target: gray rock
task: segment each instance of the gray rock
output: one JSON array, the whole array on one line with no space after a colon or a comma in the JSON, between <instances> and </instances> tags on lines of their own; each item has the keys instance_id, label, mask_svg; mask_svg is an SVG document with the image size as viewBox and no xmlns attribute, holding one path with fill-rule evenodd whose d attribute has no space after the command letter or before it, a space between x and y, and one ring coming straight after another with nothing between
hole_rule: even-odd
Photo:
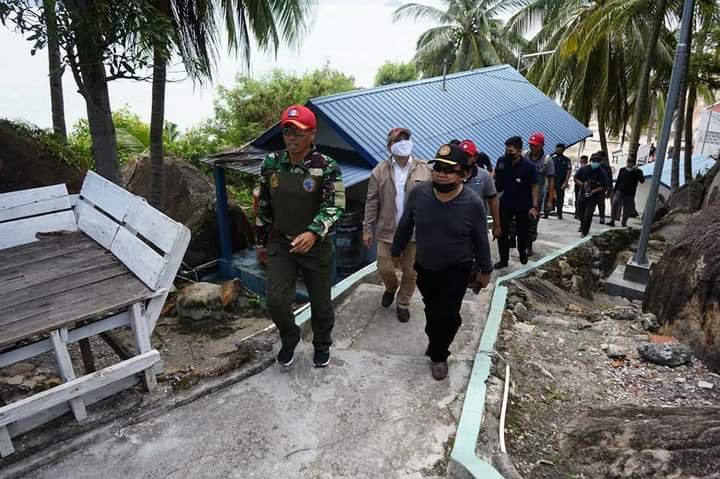
<instances>
[{"instance_id":1,"label":"gray rock","mask_svg":"<svg viewBox=\"0 0 720 479\"><path fill-rule=\"evenodd\" d=\"M688 363L692 356L692 350L688 347L679 343L674 344L666 343L662 344L649 343L638 346L638 352L641 357L647 361L666 366L675 367Z\"/></svg>"},{"instance_id":2,"label":"gray rock","mask_svg":"<svg viewBox=\"0 0 720 479\"><path fill-rule=\"evenodd\" d=\"M526 306L522 303L519 302L514 305L513 311L518 320L523 322L527 322L529 318L529 313Z\"/></svg>"},{"instance_id":3,"label":"gray rock","mask_svg":"<svg viewBox=\"0 0 720 479\"><path fill-rule=\"evenodd\" d=\"M16 375L5 379L4 382L9 385L18 385L22 384L24 380L24 376L20 375Z\"/></svg>"},{"instance_id":4,"label":"gray rock","mask_svg":"<svg viewBox=\"0 0 720 479\"><path fill-rule=\"evenodd\" d=\"M638 313L637 309L632 306L617 306L604 312L604 315L610 318L617 320L622 320L631 321L636 319Z\"/></svg>"},{"instance_id":5,"label":"gray rock","mask_svg":"<svg viewBox=\"0 0 720 479\"><path fill-rule=\"evenodd\" d=\"M15 376L24 374L32 371L36 368L33 364L20 362L22 363L16 363L8 366L2 369L3 373L8 376Z\"/></svg>"},{"instance_id":6,"label":"gray rock","mask_svg":"<svg viewBox=\"0 0 720 479\"><path fill-rule=\"evenodd\" d=\"M560 269L561 275L564 277L569 277L573 276L574 272L574 271L567 261L563 260L558 261L558 266Z\"/></svg>"},{"instance_id":7,"label":"gray rock","mask_svg":"<svg viewBox=\"0 0 720 479\"><path fill-rule=\"evenodd\" d=\"M715 384L705 381L699 381L697 385L699 388L706 389L713 389L714 385Z\"/></svg>"},{"instance_id":8,"label":"gray rock","mask_svg":"<svg viewBox=\"0 0 720 479\"><path fill-rule=\"evenodd\" d=\"M643 330L648 331L657 331L660 327L659 323L658 323L656 315L652 313L645 313L640 316L639 320Z\"/></svg>"},{"instance_id":9,"label":"gray rock","mask_svg":"<svg viewBox=\"0 0 720 479\"><path fill-rule=\"evenodd\" d=\"M219 320L223 319L224 315L221 291L221 286L213 283L198 282L183 288L178 295L177 300L177 312L180 319L191 321Z\"/></svg>"},{"instance_id":10,"label":"gray rock","mask_svg":"<svg viewBox=\"0 0 720 479\"><path fill-rule=\"evenodd\" d=\"M627 355L623 348L617 345L613 344L609 344L605 352L607 356L611 359L624 359Z\"/></svg>"}]
</instances>

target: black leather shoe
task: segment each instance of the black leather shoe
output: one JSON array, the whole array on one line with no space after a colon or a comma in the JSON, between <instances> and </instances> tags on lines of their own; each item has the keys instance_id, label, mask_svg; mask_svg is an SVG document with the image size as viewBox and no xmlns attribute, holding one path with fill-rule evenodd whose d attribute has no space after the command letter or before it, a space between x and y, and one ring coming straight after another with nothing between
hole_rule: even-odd
<instances>
[{"instance_id":1,"label":"black leather shoe","mask_svg":"<svg viewBox=\"0 0 720 479\"><path fill-rule=\"evenodd\" d=\"M526 252L520 251L519 254L521 264L525 265L526 264L528 263L528 255Z\"/></svg>"},{"instance_id":2,"label":"black leather shoe","mask_svg":"<svg viewBox=\"0 0 720 479\"><path fill-rule=\"evenodd\" d=\"M381 303L383 307L388 307L392 304L394 300L395 294L394 292L385 291L382 296Z\"/></svg>"},{"instance_id":3,"label":"black leather shoe","mask_svg":"<svg viewBox=\"0 0 720 479\"><path fill-rule=\"evenodd\" d=\"M448 373L448 366L446 361L441 362L437 362L433 361L431 364L431 371L432 375L435 380L442 380L446 378Z\"/></svg>"},{"instance_id":4,"label":"black leather shoe","mask_svg":"<svg viewBox=\"0 0 720 479\"><path fill-rule=\"evenodd\" d=\"M493 266L494 269L502 269L507 267L508 265L508 263L507 262L497 261Z\"/></svg>"},{"instance_id":5,"label":"black leather shoe","mask_svg":"<svg viewBox=\"0 0 720 479\"><path fill-rule=\"evenodd\" d=\"M526 254L528 257L533 255L534 254L533 249L531 244L527 249ZM521 256L522 258L522 255Z\"/></svg>"},{"instance_id":6,"label":"black leather shoe","mask_svg":"<svg viewBox=\"0 0 720 479\"><path fill-rule=\"evenodd\" d=\"M410 314L408 309L407 308L403 308L397 307L396 312L398 321L404 323L408 322L410 318Z\"/></svg>"}]
</instances>

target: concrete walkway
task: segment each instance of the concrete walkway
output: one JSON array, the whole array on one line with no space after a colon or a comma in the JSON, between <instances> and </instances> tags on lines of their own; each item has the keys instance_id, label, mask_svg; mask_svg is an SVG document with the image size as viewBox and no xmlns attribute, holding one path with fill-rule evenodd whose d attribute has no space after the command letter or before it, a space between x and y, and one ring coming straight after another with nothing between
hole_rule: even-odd
<instances>
[{"instance_id":1,"label":"concrete walkway","mask_svg":"<svg viewBox=\"0 0 720 479\"><path fill-rule=\"evenodd\" d=\"M311 363L312 346L306 342L299 347L296 361L290 372L283 372L274 366L236 385L145 422L127 428L30 476L41 478L270 478L397 478L443 477L472 363L487 314L492 287L476 296L469 291L462 308L463 325L453 346L448 380L437 382L430 377L429 360L424 354L426 343L422 299L416 294L411 305L412 320L404 325L395 319L394 305L387 309L379 305L383 287L367 283L359 285L337 308L335 343L329 368L313 369ZM578 239L577 220L541 220L540 238L535 247L538 258ZM518 266L516 257L503 274Z\"/></svg>"}]
</instances>

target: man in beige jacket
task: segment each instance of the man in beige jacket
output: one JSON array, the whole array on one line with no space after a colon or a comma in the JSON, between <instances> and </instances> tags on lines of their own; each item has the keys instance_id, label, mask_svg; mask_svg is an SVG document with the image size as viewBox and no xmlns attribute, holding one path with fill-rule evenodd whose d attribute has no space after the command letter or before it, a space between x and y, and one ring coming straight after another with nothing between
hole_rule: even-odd
<instances>
[{"instance_id":1,"label":"man in beige jacket","mask_svg":"<svg viewBox=\"0 0 720 479\"><path fill-rule=\"evenodd\" d=\"M430 170L426 163L413 157L411 135L410 130L403 128L393 128L387 135L387 147L391 157L375 166L369 179L363 227L363 242L368 249L372 244L373 239L377 239L377 258L378 268L385 287L381 302L382 306L389 307L397 295L397 317L400 322L408 322L410 317L409 303L416 286L416 273L414 269L415 253L415 245L414 238L402 252L401 280L398 280L398 272L392 260L390 249L397 225L402 215L410 190L418 183L431 180Z\"/></svg>"}]
</instances>

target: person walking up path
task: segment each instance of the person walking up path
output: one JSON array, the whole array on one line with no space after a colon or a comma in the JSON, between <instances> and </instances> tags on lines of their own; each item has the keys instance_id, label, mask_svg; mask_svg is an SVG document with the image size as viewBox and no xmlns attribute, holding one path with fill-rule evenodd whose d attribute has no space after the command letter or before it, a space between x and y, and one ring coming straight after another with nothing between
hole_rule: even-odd
<instances>
[{"instance_id":1,"label":"person walking up path","mask_svg":"<svg viewBox=\"0 0 720 479\"><path fill-rule=\"evenodd\" d=\"M554 179L557 214L558 219L563 219L563 212L565 193L570 179L572 175L572 163L570 159L564 155L565 147L565 143L557 143L555 152L552 157L555 173Z\"/></svg>"},{"instance_id":2,"label":"person walking up path","mask_svg":"<svg viewBox=\"0 0 720 479\"><path fill-rule=\"evenodd\" d=\"M536 169L538 177L539 197L538 207L542 210L543 217L548 218L549 211L554 200L555 190L555 184L554 180L555 174L554 163L549 156L544 153L544 134L539 132L531 135L528 142L529 149L525 157ZM540 217L539 215L530 222L527 249L527 255L532 257L533 253L532 243L537 239L538 224Z\"/></svg>"},{"instance_id":3,"label":"person walking up path","mask_svg":"<svg viewBox=\"0 0 720 479\"><path fill-rule=\"evenodd\" d=\"M333 159L316 151L313 144L317 126L316 117L310 109L300 105L292 105L283 112L280 120L281 130L286 150L267 156L262 164L258 215L256 221L258 243L257 256L267 258L267 303L271 318L278 328L282 344L276 360L281 366L288 367L293 363L295 349L301 338L300 328L296 325L291 307L296 295L296 281L298 270L302 272L308 291L311 305L314 354L313 361L315 367L326 367L330 359L331 334L334 323L334 313L331 298L333 247L327 236L345 209L345 188L339 167Z\"/></svg>"},{"instance_id":4,"label":"person walking up path","mask_svg":"<svg viewBox=\"0 0 720 479\"><path fill-rule=\"evenodd\" d=\"M590 165L581 168L575 175L575 184L581 187L580 198L580 207L581 225L579 230L584 238L589 232L594 211L599 202L605 200L605 193L608 183L608 178L602 166L602 153L594 153L590 158Z\"/></svg>"},{"instance_id":5,"label":"person walking up path","mask_svg":"<svg viewBox=\"0 0 720 479\"><path fill-rule=\"evenodd\" d=\"M425 305L426 324L425 331L428 338L427 352L431 360L431 372L434 379L441 380L447 376L449 349L461 324L460 308L469 282L476 293L489 284L492 268L485 209L482 200L462 184L468 165L467 157L459 146L446 144L439 148L433 160L432 182L422 183L412 190L396 232L392 246L392 257L396 264L401 265L401 256L415 231L417 249L415 267L418 274L417 283Z\"/></svg>"},{"instance_id":6,"label":"person walking up path","mask_svg":"<svg viewBox=\"0 0 720 479\"><path fill-rule=\"evenodd\" d=\"M496 188L491 173L492 169L489 170L479 163L480 155L477 151L475 144L470 140L465 140L458 145L468 157L468 171L467 176L464 181L465 186L478 194L480 198L484 200L487 208L492 216L493 222L492 230L494 239L498 239L501 234L501 228L498 201Z\"/></svg>"},{"instance_id":7,"label":"person walking up path","mask_svg":"<svg viewBox=\"0 0 720 479\"><path fill-rule=\"evenodd\" d=\"M413 145L410 130L403 128L392 128L387 136L387 146L390 156L374 168L369 179L363 226L363 240L366 248L370 248L374 239L377 240L377 259L378 269L385 288L381 301L382 307L389 307L396 298L396 315L400 322L406 322L410 320L409 304L416 287L416 273L414 269L415 255L415 242L413 237L402 253L402 263L399 269L401 278L398 282L398 272L392 259L390 250L397 224L402 216L409 193L417 185L432 178L426 163L413 157L412 152Z\"/></svg>"},{"instance_id":8,"label":"person walking up path","mask_svg":"<svg viewBox=\"0 0 720 479\"><path fill-rule=\"evenodd\" d=\"M620 169L615 185L609 226L615 227L615 221L620 219L621 212L622 210L622 226L626 228L628 219L635 210L635 205L634 200L638 183L644 183L645 180L643 172L636 167L636 162L632 159L628 159L626 166Z\"/></svg>"}]
</instances>

